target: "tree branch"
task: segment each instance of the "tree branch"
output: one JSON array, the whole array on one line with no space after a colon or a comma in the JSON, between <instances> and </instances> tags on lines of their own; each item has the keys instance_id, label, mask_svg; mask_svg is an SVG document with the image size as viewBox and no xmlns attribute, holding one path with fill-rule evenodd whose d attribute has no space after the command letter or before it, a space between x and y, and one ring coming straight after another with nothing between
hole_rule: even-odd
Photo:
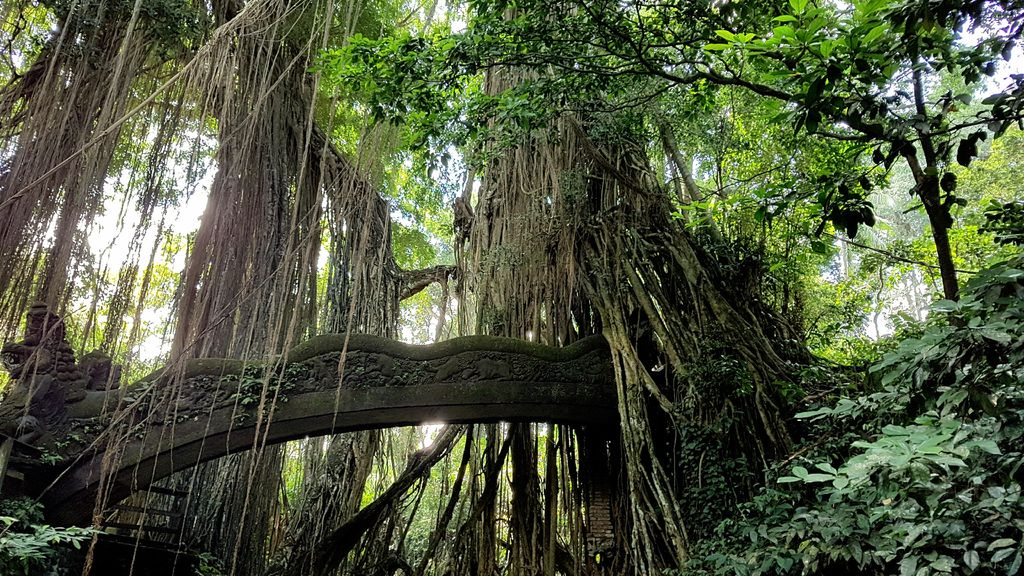
<instances>
[{"instance_id":1,"label":"tree branch","mask_svg":"<svg viewBox=\"0 0 1024 576\"><path fill-rule=\"evenodd\" d=\"M457 267L448 265L440 265L416 270L400 271L399 276L402 287L400 295L400 300L404 300L413 296L424 290L431 284L437 282L444 282L449 279L454 278L457 273Z\"/></svg>"},{"instance_id":2,"label":"tree branch","mask_svg":"<svg viewBox=\"0 0 1024 576\"><path fill-rule=\"evenodd\" d=\"M937 265L930 264L922 261L907 258L896 255L891 252L848 239L832 234L825 234L831 237L847 244L871 251L885 256L893 260L938 270L942 269ZM956 269L957 273L976 274L979 271L971 270Z\"/></svg>"}]
</instances>

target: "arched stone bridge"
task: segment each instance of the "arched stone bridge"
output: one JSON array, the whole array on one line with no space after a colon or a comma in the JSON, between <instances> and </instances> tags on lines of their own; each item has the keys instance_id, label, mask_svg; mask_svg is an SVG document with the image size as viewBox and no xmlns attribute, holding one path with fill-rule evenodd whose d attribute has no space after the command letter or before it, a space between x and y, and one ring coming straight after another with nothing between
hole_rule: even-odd
<instances>
[{"instance_id":1,"label":"arched stone bridge","mask_svg":"<svg viewBox=\"0 0 1024 576\"><path fill-rule=\"evenodd\" d=\"M612 427L617 421L614 379L606 341L596 336L561 349L511 339L471 336L420 347L364 335L343 335L322 335L292 349L283 360L268 364L216 359L190 360L177 369L160 370L134 385L108 391L86 390L66 405L68 418L61 431L52 431L53 439L68 438L62 443L66 463L32 480L47 509L51 521L63 525L89 522L101 481L111 503L172 473L261 443L274 444L305 437L363 429L391 427L437 421L449 422L540 421ZM103 478L104 460L118 462ZM259 402L265 389L274 406ZM119 445L119 458L107 453Z\"/></svg>"}]
</instances>

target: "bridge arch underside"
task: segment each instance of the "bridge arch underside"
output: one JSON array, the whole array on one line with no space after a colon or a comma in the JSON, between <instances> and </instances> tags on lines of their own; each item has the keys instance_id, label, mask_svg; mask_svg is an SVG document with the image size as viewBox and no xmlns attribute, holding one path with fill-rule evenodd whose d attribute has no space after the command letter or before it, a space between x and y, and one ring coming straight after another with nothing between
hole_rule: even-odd
<instances>
[{"instance_id":1,"label":"bridge arch underside","mask_svg":"<svg viewBox=\"0 0 1024 576\"><path fill-rule=\"evenodd\" d=\"M477 359L463 358L462 366L483 362L485 374L473 373L467 369L445 370L451 361L441 364L441 379L436 372L423 383L375 386L354 377L346 386L293 391L277 402L267 424L256 425L257 418L253 409L241 416L233 402L206 410L201 416L186 411L161 424L133 430L116 459L116 469L103 478L105 452L81 455L41 496L52 522L60 525L89 524L101 484L108 502L116 502L162 478L228 454L297 439L367 429L417 425L422 423L549 422L607 429L617 425L616 397L605 348L592 345L568 349L565 358L538 357L475 351Z\"/></svg>"}]
</instances>

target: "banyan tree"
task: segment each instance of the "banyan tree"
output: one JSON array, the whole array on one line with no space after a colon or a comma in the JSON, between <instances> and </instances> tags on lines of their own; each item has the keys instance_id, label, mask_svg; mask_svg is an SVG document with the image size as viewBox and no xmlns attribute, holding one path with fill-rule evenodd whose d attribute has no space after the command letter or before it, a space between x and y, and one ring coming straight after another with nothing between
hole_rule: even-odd
<instances>
[{"instance_id":1,"label":"banyan tree","mask_svg":"<svg viewBox=\"0 0 1024 576\"><path fill-rule=\"evenodd\" d=\"M502 107L538 87L572 81L573 69L480 49L431 61L428 40L444 45L442 30L517 21L515 3L418 3L330 0L57 0L4 4L0 34L10 56L0 66L0 333L12 342L29 333L25 313L34 309L43 327L21 345L44 348L59 324L65 372L90 380L88 394L109 399L75 451L49 444L52 487L61 485L60 471L90 454L102 454L84 572L116 555L137 559L136 573L149 573L145 555L103 548L111 534L180 553L183 571L197 565L235 575L362 574L649 574L681 566L721 519L764 485L766 468L791 454L799 437L787 394L812 359L797 325L765 298L760 262L704 207L696 161L660 110L662 89L641 87L642 102L623 102L607 87L609 105L550 107L536 124L503 125ZM297 346L318 335L336 334L339 391L356 334L410 341L416 321L433 342L458 337L501 337L558 349L603 338L614 389L616 424L605 426L486 419L413 430L364 429L282 442L268 441L278 413L294 395L285 389ZM224 397L237 407L238 427L254 430L251 443L135 486L125 499L113 481L129 446L157 428L173 446L175 428L154 422L191 407L197 365L233 367ZM454 125L475 123L468 138L413 137L432 100L415 101L425 83L454 99L473 91L482 116L447 116ZM4 432L21 438L30 424L41 360L29 353L18 378L24 395ZM409 214L416 205L435 204L430 238L415 245L436 257L416 263L401 251L427 227ZM467 381L512 379L487 347L487 368L462 373ZM174 530L158 530L151 512L175 500ZM375 370L398 382L403 375L384 359ZM86 367L86 358L105 359L105 373ZM709 484L730 486L707 502ZM71 421L86 409L68 403ZM585 8L558 2L569 15ZM585 98L604 94L587 84Z\"/></svg>"}]
</instances>

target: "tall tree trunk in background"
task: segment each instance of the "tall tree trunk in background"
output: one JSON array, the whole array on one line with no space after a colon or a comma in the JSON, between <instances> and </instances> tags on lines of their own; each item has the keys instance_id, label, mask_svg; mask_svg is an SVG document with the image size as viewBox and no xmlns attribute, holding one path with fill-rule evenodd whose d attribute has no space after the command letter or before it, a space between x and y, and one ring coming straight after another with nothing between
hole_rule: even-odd
<instances>
[{"instance_id":1,"label":"tall tree trunk in background","mask_svg":"<svg viewBox=\"0 0 1024 576\"><path fill-rule=\"evenodd\" d=\"M932 135L925 121L925 128L916 128L920 149L920 160L917 146L906 144L900 153L905 157L917 185L913 191L921 200L928 219L936 252L944 298L953 301L959 300L959 283L948 232L953 225L951 210L952 194L943 201L940 187L941 161ZM919 118L928 118L928 112L925 103L929 97L926 88L924 74L925 65L917 53L918 47L912 44L912 85L916 112Z\"/></svg>"},{"instance_id":2,"label":"tall tree trunk in background","mask_svg":"<svg viewBox=\"0 0 1024 576\"><path fill-rule=\"evenodd\" d=\"M787 453L792 441L783 418L785 410L777 383L792 378L797 367L811 359L793 331L747 290L753 283L725 273L726 268L696 244L683 227L673 221L667 195L658 188L644 153L629 141L596 143L580 133L601 177L599 205L610 208L592 216L591 242L580 255L590 296L602 320L603 332L611 345L619 391L619 407L628 474L636 568L640 573L682 564L688 553L688 527L663 453L654 440L662 434L654 424L667 419L675 427L694 425L713 431L724 418L728 419L732 454L758 464ZM736 379L726 380L723 389L703 389L700 371L722 359L744 366Z\"/></svg>"},{"instance_id":3,"label":"tall tree trunk in background","mask_svg":"<svg viewBox=\"0 0 1024 576\"><path fill-rule=\"evenodd\" d=\"M681 565L688 557L688 519L676 496L698 477L675 480L667 447L679 428L692 425L704 430L727 429L722 446L756 465L785 453L792 443L777 382L791 379L797 367L811 359L794 331L758 300L754 283L712 257L671 216L670 193L660 188L637 135L591 141L584 126L589 120L567 117L558 121L557 139L535 134L503 154L495 154L483 173L463 258L465 293L459 302L468 302L478 332L512 336L563 345L595 328L605 335L611 347L616 372L630 514L631 571L644 574ZM699 372L721 360L743 367L721 390L701 390ZM521 524L513 527L512 557L526 561L516 550L536 539L533 524L520 518ZM515 77L491 71L486 89L494 94L515 82ZM527 491L531 483L520 481L516 488Z\"/></svg>"},{"instance_id":4,"label":"tall tree trunk in background","mask_svg":"<svg viewBox=\"0 0 1024 576\"><path fill-rule=\"evenodd\" d=\"M216 114L220 131L220 145L216 158L218 169L203 218L190 252L179 303L179 320L172 351L173 357L230 357L256 360L284 352L316 327L316 311L309 287L316 287L316 251L307 247L319 245L323 190L320 168L308 139L309 100L300 96L312 92L305 75L311 55L292 48L287 38L289 4L281 1L270 6L266 20L256 20L236 32L234 49L223 54L225 69ZM282 447L262 448L258 433L253 451L199 466L195 473L181 473L181 481L189 485L194 521L187 537L221 558L234 574L255 574L264 570L271 526L278 500L282 458ZM218 14L233 14L237 7L227 3L214 7ZM274 398L265 398L271 410Z\"/></svg>"},{"instance_id":5,"label":"tall tree trunk in background","mask_svg":"<svg viewBox=\"0 0 1024 576\"><path fill-rule=\"evenodd\" d=\"M458 202L456 251L460 272L460 322L470 333L512 337L554 346L565 346L597 330L575 268L573 245L577 239L575 231L562 225L561 215L585 209L577 201L585 202L579 194L581 182L572 178L581 157L566 124L559 124L562 138L557 145L538 138L494 157L479 174L481 181L476 202L470 209L472 182L467 182L463 197ZM545 557L553 562L561 545L557 533L550 532L560 526L558 502L544 502L540 488L537 441L533 426L513 424L508 429L512 467L511 503L508 551L510 573L532 576L543 573ZM478 527L485 531L466 544L478 547L469 553L479 558L476 570L492 570L496 535L490 522ZM513 72L502 70L488 73L485 90L495 94L520 80ZM557 474L545 482L563 482L559 488L545 491L550 497L572 499L576 487ZM585 550L573 548L568 555L581 560ZM568 506L566 523L575 521Z\"/></svg>"},{"instance_id":6,"label":"tall tree trunk in background","mask_svg":"<svg viewBox=\"0 0 1024 576\"><path fill-rule=\"evenodd\" d=\"M366 333L392 338L397 334L400 289L398 276L391 249L389 213L385 202L326 141L317 138L315 144L326 147L321 162L332 162L332 171L341 177L332 187L329 239L327 301L322 316L321 333ZM359 509L364 488L381 435L380 431L370 430L339 435L327 439L324 451L312 450L305 454L307 472L303 477L300 499L287 528L282 548L275 553L271 574L307 574L331 535L353 517Z\"/></svg>"},{"instance_id":7,"label":"tall tree trunk in background","mask_svg":"<svg viewBox=\"0 0 1024 576\"><path fill-rule=\"evenodd\" d=\"M511 424L509 433L512 439L511 457L512 475L511 487L512 497L510 516L510 575L539 576L543 570L543 556L548 543L542 531L541 505L539 483L537 475L539 460L535 437L529 424Z\"/></svg>"}]
</instances>

